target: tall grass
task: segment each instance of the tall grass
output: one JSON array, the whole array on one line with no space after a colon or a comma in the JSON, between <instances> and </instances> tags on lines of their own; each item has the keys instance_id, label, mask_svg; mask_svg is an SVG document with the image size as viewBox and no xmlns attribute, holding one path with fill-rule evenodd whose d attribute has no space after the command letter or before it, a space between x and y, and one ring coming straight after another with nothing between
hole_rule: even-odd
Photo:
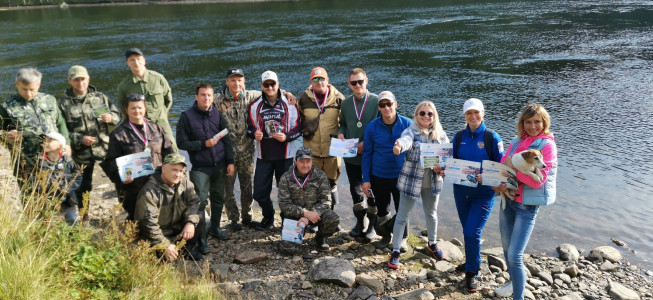
<instances>
[{"instance_id":1,"label":"tall grass","mask_svg":"<svg viewBox=\"0 0 653 300\"><path fill-rule=\"evenodd\" d=\"M208 265L194 266L200 275L191 275L183 271L193 262L168 263L161 260L146 242L137 242L135 225L110 218L97 227L69 226L58 212L56 200L51 200L48 192L38 193L28 187L22 191L22 209L12 210L17 204L11 201L19 192L13 176L4 176L0 181L0 206L7 209L0 209L0 299L214 299L222 297L209 276ZM88 204L90 192L83 197Z\"/></svg>"}]
</instances>

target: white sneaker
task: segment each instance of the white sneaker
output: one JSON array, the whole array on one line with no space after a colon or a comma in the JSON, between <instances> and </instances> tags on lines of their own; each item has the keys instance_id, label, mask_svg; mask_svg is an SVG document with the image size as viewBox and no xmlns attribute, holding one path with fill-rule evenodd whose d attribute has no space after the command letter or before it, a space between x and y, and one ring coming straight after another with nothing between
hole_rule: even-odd
<instances>
[{"instance_id":1,"label":"white sneaker","mask_svg":"<svg viewBox=\"0 0 653 300\"><path fill-rule=\"evenodd\" d=\"M495 290L495 295L498 297L503 297L501 298L507 297L511 297L513 294L513 288L512 281L510 281L499 287Z\"/></svg>"}]
</instances>

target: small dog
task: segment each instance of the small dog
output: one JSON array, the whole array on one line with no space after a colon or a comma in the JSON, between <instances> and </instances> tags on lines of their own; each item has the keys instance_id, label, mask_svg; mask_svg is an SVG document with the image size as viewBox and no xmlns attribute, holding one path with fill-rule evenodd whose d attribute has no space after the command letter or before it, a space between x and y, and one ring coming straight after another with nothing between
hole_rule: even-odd
<instances>
[{"instance_id":1,"label":"small dog","mask_svg":"<svg viewBox=\"0 0 653 300\"><path fill-rule=\"evenodd\" d=\"M525 150L515 154L510 158L514 168L523 173L530 176L534 180L537 182L541 182L544 177L542 174L542 169L546 168L541 151L537 150ZM509 198L510 200L514 200L516 195L515 193L519 191L509 190L508 194L503 192L501 193L502 199L502 209L505 209L506 202L506 198Z\"/></svg>"}]
</instances>

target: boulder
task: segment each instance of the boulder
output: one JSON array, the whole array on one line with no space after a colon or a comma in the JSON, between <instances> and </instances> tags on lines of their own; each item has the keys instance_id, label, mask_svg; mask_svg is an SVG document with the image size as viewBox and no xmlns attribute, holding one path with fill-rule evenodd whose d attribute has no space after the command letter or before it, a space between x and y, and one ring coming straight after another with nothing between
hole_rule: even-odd
<instances>
[{"instance_id":1,"label":"boulder","mask_svg":"<svg viewBox=\"0 0 653 300\"><path fill-rule=\"evenodd\" d=\"M445 255L445 260L450 262L454 262L461 261L464 259L464 255L458 247L452 243L447 241L438 241L437 244L443 251ZM427 250L424 250L428 252L429 257L431 257L431 253Z\"/></svg>"},{"instance_id":2,"label":"boulder","mask_svg":"<svg viewBox=\"0 0 653 300\"><path fill-rule=\"evenodd\" d=\"M444 272L444 273L452 271L454 268L454 266L450 263L447 261L439 261L435 263L435 269L439 272Z\"/></svg>"},{"instance_id":3,"label":"boulder","mask_svg":"<svg viewBox=\"0 0 653 300\"><path fill-rule=\"evenodd\" d=\"M599 267L601 271L610 272L615 272L619 269L619 265L611 263L610 261L604 261Z\"/></svg>"},{"instance_id":4,"label":"boulder","mask_svg":"<svg viewBox=\"0 0 653 300\"><path fill-rule=\"evenodd\" d=\"M229 276L229 264L212 264L211 266L210 264L211 273L213 274L214 278L215 281L220 282L227 280Z\"/></svg>"},{"instance_id":5,"label":"boulder","mask_svg":"<svg viewBox=\"0 0 653 300\"><path fill-rule=\"evenodd\" d=\"M579 252L575 246L570 244L565 243L558 246L557 249L560 259L566 261L570 261L577 262L580 256Z\"/></svg>"},{"instance_id":6,"label":"boulder","mask_svg":"<svg viewBox=\"0 0 653 300\"><path fill-rule=\"evenodd\" d=\"M549 272L545 271L542 271L538 272L537 276L549 285L552 285L553 283L553 278L551 274Z\"/></svg>"},{"instance_id":7,"label":"boulder","mask_svg":"<svg viewBox=\"0 0 653 300\"><path fill-rule=\"evenodd\" d=\"M640 298L637 292L634 291L616 282L611 281L608 286L609 292L610 295L612 299L619 300L639 300Z\"/></svg>"},{"instance_id":8,"label":"boulder","mask_svg":"<svg viewBox=\"0 0 653 300\"><path fill-rule=\"evenodd\" d=\"M590 252L589 257L591 259L602 261L607 260L613 263L620 261L622 257L618 250L616 248L609 246L602 246L595 248Z\"/></svg>"},{"instance_id":9,"label":"boulder","mask_svg":"<svg viewBox=\"0 0 653 300\"><path fill-rule=\"evenodd\" d=\"M243 251L245 252L238 253L234 258L234 262L242 264L250 264L258 262L267 259L267 253L259 251Z\"/></svg>"},{"instance_id":10,"label":"boulder","mask_svg":"<svg viewBox=\"0 0 653 300\"><path fill-rule=\"evenodd\" d=\"M369 288L365 286L360 286L352 292L348 297L347 300L365 300L372 296L375 296L374 292Z\"/></svg>"},{"instance_id":11,"label":"boulder","mask_svg":"<svg viewBox=\"0 0 653 300\"><path fill-rule=\"evenodd\" d=\"M491 255L487 255L487 260L489 265L498 267L501 271L507 271L508 267L507 264L503 258L497 256Z\"/></svg>"},{"instance_id":12,"label":"boulder","mask_svg":"<svg viewBox=\"0 0 653 300\"><path fill-rule=\"evenodd\" d=\"M493 248L487 248L489 249L482 248L481 250L481 254L484 255L493 255L497 257L503 258L504 257L503 248L501 247L495 247Z\"/></svg>"},{"instance_id":13,"label":"boulder","mask_svg":"<svg viewBox=\"0 0 653 300\"><path fill-rule=\"evenodd\" d=\"M384 291L384 284L378 279L371 276L367 274L361 274L356 276L356 283L357 283L361 286L365 286L369 288L376 294L382 294Z\"/></svg>"},{"instance_id":14,"label":"boulder","mask_svg":"<svg viewBox=\"0 0 653 300\"><path fill-rule=\"evenodd\" d=\"M309 270L309 277L313 280L333 283L345 287L351 287L355 284L356 276L354 265L350 262L346 260L333 257L325 257L323 258L314 260Z\"/></svg>"},{"instance_id":15,"label":"boulder","mask_svg":"<svg viewBox=\"0 0 653 300\"><path fill-rule=\"evenodd\" d=\"M570 276L573 277L577 277L579 274L579 269L577 265L575 264L574 264L567 267L564 272Z\"/></svg>"},{"instance_id":16,"label":"boulder","mask_svg":"<svg viewBox=\"0 0 653 300\"><path fill-rule=\"evenodd\" d=\"M427 289L423 288L411 291L392 297L396 300L431 300L435 299L434 295Z\"/></svg>"},{"instance_id":17,"label":"boulder","mask_svg":"<svg viewBox=\"0 0 653 300\"><path fill-rule=\"evenodd\" d=\"M576 293L572 293L555 299L562 300L583 300L584 298L580 294Z\"/></svg>"}]
</instances>

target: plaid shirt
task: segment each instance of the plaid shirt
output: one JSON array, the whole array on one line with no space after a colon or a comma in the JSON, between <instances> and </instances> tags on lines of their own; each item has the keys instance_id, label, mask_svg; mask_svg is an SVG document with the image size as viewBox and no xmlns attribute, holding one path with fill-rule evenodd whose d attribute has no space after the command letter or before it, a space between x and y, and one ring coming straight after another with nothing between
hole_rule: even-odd
<instances>
[{"instance_id":1,"label":"plaid shirt","mask_svg":"<svg viewBox=\"0 0 653 300\"><path fill-rule=\"evenodd\" d=\"M401 136L398 140L401 145L401 152L407 151L404 164L398 179L397 187L402 195L415 199L420 199L421 195L422 183L425 169L431 170L431 168L423 168L419 166L420 152L420 143L436 143L445 144L450 142L445 132L439 140L429 140L427 136L421 131L415 122L410 127L404 130ZM433 174L431 183L431 187L434 195L440 193L442 184L442 179L439 174Z\"/></svg>"}]
</instances>

